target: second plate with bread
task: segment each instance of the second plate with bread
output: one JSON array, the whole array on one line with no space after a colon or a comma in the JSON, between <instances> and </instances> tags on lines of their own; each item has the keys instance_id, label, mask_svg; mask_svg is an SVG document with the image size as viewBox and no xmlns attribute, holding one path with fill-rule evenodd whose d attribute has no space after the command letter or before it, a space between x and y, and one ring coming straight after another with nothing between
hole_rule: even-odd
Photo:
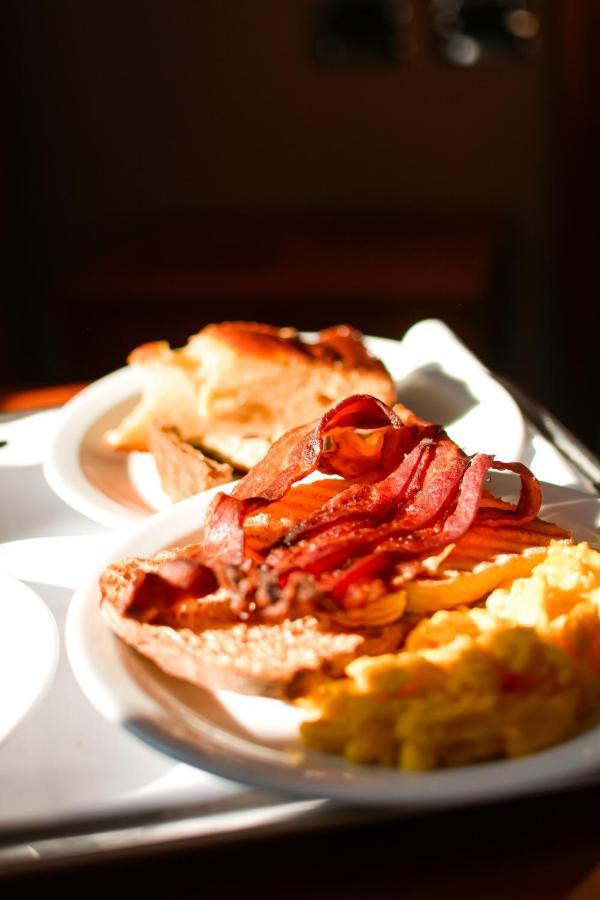
<instances>
[{"instance_id":1,"label":"second plate with bread","mask_svg":"<svg viewBox=\"0 0 600 900\"><path fill-rule=\"evenodd\" d=\"M366 335L361 342L349 328L346 334L335 328L317 335L296 334L293 329L274 330L266 326L208 326L179 351L162 341L135 350L129 365L91 384L66 405L43 471L51 487L65 502L93 520L110 527L122 527L142 519L182 498L242 475L294 421L316 418L343 396L360 391L373 393L388 403L392 395L427 418L440 422L466 451L489 448L504 458L519 459L524 449L525 425L516 403L443 322L426 319L410 328L400 341Z\"/></svg>"}]
</instances>

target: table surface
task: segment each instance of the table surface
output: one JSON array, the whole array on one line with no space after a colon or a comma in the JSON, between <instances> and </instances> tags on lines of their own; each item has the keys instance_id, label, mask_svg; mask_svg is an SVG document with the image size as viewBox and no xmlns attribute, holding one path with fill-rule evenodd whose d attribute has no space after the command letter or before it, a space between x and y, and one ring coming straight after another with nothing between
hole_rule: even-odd
<instances>
[{"instance_id":1,"label":"table surface","mask_svg":"<svg viewBox=\"0 0 600 900\"><path fill-rule=\"evenodd\" d=\"M278 836L277 832L240 841L220 839L218 845L163 847L103 863L91 858L74 865L1 878L0 888L9 898L28 888L35 891L58 890L61 897L106 896L126 883L147 898L163 898L176 890L177 897L227 897L243 890L245 897L299 897L360 898L373 895L427 898L506 898L590 900L600 897L600 829L598 825L599 786L587 786L547 795L441 813L388 819ZM0 411L41 409L64 402L82 386L65 385L57 388L0 394Z\"/></svg>"},{"instance_id":2,"label":"table surface","mask_svg":"<svg viewBox=\"0 0 600 900\"><path fill-rule=\"evenodd\" d=\"M239 893L248 898L336 898L400 897L436 900L455 898L486 898L490 900L587 900L600 897L598 807L600 787L440 814L284 837L235 842L168 852L153 851L153 855L101 864L88 862L66 870L0 880L0 888L8 898L26 886L42 897L48 889L64 898L109 896L122 885L135 886L137 895L147 898L232 897ZM585 894L582 883L591 878L593 883Z\"/></svg>"}]
</instances>

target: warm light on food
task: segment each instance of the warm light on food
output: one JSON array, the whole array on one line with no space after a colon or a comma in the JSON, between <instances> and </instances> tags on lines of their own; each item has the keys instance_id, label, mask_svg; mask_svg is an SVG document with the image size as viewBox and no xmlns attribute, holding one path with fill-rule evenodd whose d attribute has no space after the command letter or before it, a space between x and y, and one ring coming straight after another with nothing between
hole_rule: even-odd
<instances>
[{"instance_id":1,"label":"warm light on food","mask_svg":"<svg viewBox=\"0 0 600 900\"><path fill-rule=\"evenodd\" d=\"M557 743L574 734L598 700L600 692L600 553L583 544L552 543L530 575L492 593L483 607L459 611L441 611L420 622L408 636L403 652L354 660L346 669L346 678L328 681L315 688L302 702L318 716L303 725L302 736L308 747L341 754L353 762L374 763L422 770L527 754Z\"/></svg>"},{"instance_id":2,"label":"warm light on food","mask_svg":"<svg viewBox=\"0 0 600 900\"><path fill-rule=\"evenodd\" d=\"M499 462L487 454L466 455L439 426L421 419L399 404L392 408L372 396L356 395L341 401L316 421L287 431L230 493L217 493L208 510L199 542L148 560L127 560L106 570L102 578L102 611L114 631L169 673L197 684L294 699L313 713L302 729L302 739L312 748L342 755L350 761L422 770L527 754L555 744L574 734L597 700L600 687L600 554L585 544L573 545L569 532L539 518L541 487L524 464ZM487 476L493 469L515 473L521 490L515 502L493 495Z\"/></svg>"},{"instance_id":3,"label":"warm light on food","mask_svg":"<svg viewBox=\"0 0 600 900\"><path fill-rule=\"evenodd\" d=\"M274 441L291 428L318 418L339 401L355 393L370 393L389 403L394 401L395 385L382 363L368 352L358 331L344 324L321 330L312 341L306 340L293 328L279 328L254 322L223 322L205 326L182 347L173 349L163 340L142 345L129 353L128 362L140 382L141 398L132 411L115 427L104 433L105 446L115 451L151 451L164 491L175 501L234 479L260 461Z\"/></svg>"},{"instance_id":4,"label":"warm light on food","mask_svg":"<svg viewBox=\"0 0 600 900\"><path fill-rule=\"evenodd\" d=\"M217 493L207 512L201 538L196 544L164 553L151 560L130 559L110 567L101 578L101 610L115 632L170 673L197 684L286 697L297 696L313 675L340 676L351 659L400 650L416 619L436 609L475 602L510 577L529 572L551 539L569 539L566 531L537 519L541 498L539 484L523 464L498 462L486 454L466 455L439 426L421 419L399 404L392 408L370 395L357 395L344 399L316 421L288 431L230 493ZM514 503L494 496L485 485L490 469L512 470L521 489ZM327 476L306 482L313 475Z\"/></svg>"}]
</instances>

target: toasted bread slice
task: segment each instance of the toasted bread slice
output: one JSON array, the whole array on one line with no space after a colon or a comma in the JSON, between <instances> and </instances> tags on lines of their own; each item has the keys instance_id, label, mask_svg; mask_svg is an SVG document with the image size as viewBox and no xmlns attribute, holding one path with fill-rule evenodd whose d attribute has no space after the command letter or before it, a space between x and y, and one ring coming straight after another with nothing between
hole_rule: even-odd
<instances>
[{"instance_id":1,"label":"toasted bread slice","mask_svg":"<svg viewBox=\"0 0 600 900\"><path fill-rule=\"evenodd\" d=\"M221 590L197 600L165 610L151 622L146 619L150 612L127 609L128 598L137 579L147 573L155 572L167 562L186 557L186 548L161 554L150 560L132 558L109 567L101 577L101 613L113 631L139 652L152 660L167 673L208 689L228 689L244 693L283 698L294 694L298 681L313 673L341 674L346 664L358 656L390 652L399 647L407 630L403 625L348 631L332 625L327 616L304 616L274 624L242 622L231 610L227 593Z\"/></svg>"},{"instance_id":2,"label":"toasted bread slice","mask_svg":"<svg viewBox=\"0 0 600 900\"><path fill-rule=\"evenodd\" d=\"M163 490L175 502L221 484L231 481L234 477L234 467L228 463L221 463L207 456L201 449L190 442L183 440L180 433L176 427L153 422L148 431L148 447L154 458Z\"/></svg>"}]
</instances>

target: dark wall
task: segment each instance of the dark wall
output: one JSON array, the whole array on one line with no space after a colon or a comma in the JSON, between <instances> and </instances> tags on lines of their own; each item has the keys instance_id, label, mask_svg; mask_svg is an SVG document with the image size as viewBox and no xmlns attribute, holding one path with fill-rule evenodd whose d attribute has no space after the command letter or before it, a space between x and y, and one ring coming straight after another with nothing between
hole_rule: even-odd
<instances>
[{"instance_id":1,"label":"dark wall","mask_svg":"<svg viewBox=\"0 0 600 900\"><path fill-rule=\"evenodd\" d=\"M555 4L544 3L541 51L529 59L501 58L470 67L451 65L435 51L430 30L429 3L417 1L409 36L415 48L410 60L370 65L318 65L310 48L310 31L317 3L309 0L222 3L205 0L98 2L4 0L10 138L5 173L11 254L8 296L19 336L37 326L36 379L51 380L57 360L52 351L53 306L71 280L125 239L149 229L228 218L232 221L334 215L350 222L365 216L452 231L456 221L496 222L503 269L488 317L503 337L503 366L551 403L560 377L556 364L555 264L552 237L556 212L555 113ZM12 373L22 382L34 371L15 360Z\"/></svg>"},{"instance_id":2,"label":"dark wall","mask_svg":"<svg viewBox=\"0 0 600 900\"><path fill-rule=\"evenodd\" d=\"M70 1L25 3L8 0L22 139L30 142L30 163L53 229L53 249L65 251L65 236L95 241L97 227L112 229L118 219L173 210L305 209L446 210L484 207L507 211L517 222L537 223L547 181L544 56L527 61L505 59L469 68L449 65L432 50L426 3L416 3L415 53L411 61L377 65L318 66L311 57L309 37L314 0L218 3L208 0L74 2Z\"/></svg>"}]
</instances>

